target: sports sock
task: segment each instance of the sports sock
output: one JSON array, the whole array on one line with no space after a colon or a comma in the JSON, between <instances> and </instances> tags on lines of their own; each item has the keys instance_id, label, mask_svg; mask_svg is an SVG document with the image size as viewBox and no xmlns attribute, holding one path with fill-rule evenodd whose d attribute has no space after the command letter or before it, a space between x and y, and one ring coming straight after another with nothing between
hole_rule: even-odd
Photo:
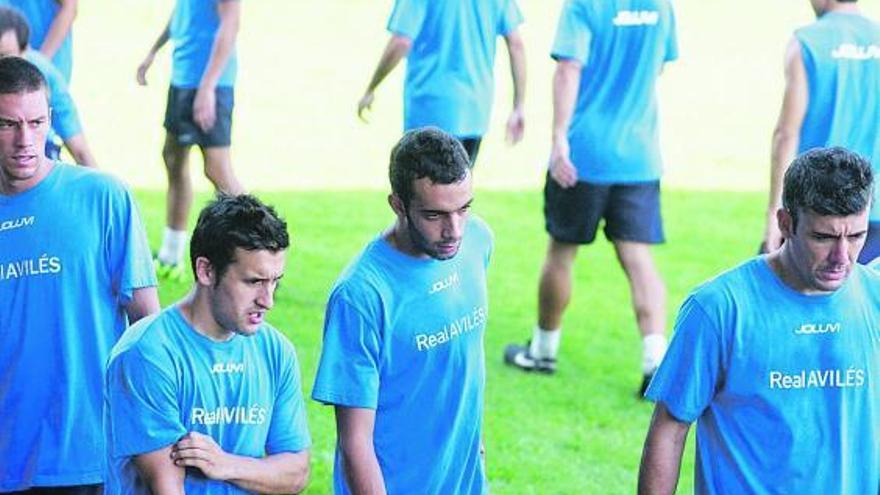
<instances>
[{"instance_id":1,"label":"sports sock","mask_svg":"<svg viewBox=\"0 0 880 495\"><path fill-rule=\"evenodd\" d=\"M529 351L530 355L535 358L548 359L556 359L560 342L561 329L545 330L536 325L534 328Z\"/></svg>"},{"instance_id":2,"label":"sports sock","mask_svg":"<svg viewBox=\"0 0 880 495\"><path fill-rule=\"evenodd\" d=\"M644 336L642 341L643 347L642 369L644 374L648 374L653 373L660 364L665 354L667 346L667 342L666 337L662 334L649 334Z\"/></svg>"},{"instance_id":3,"label":"sports sock","mask_svg":"<svg viewBox=\"0 0 880 495\"><path fill-rule=\"evenodd\" d=\"M160 262L171 265L180 264L183 260L185 251L187 244L187 232L173 229L166 226L164 232L161 246L157 256Z\"/></svg>"}]
</instances>

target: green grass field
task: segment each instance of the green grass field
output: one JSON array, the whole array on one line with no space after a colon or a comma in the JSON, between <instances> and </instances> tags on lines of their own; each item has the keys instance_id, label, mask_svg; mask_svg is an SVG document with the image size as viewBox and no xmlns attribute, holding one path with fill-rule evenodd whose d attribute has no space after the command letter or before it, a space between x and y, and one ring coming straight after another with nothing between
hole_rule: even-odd
<instances>
[{"instance_id":1,"label":"green grass field","mask_svg":"<svg viewBox=\"0 0 880 495\"><path fill-rule=\"evenodd\" d=\"M581 253L576 274L576 288L572 306L566 317L559 372L553 377L529 375L505 367L500 360L504 344L524 340L533 326L537 277L545 246L542 225L540 194L536 191L477 191L474 212L487 220L497 236L490 276L490 316L486 339L488 378L485 424L490 482L494 494L535 494L632 493L651 406L633 398L639 379L640 344L628 303L628 287L609 244L602 241ZM323 311L330 286L351 257L375 234L394 220L381 192L300 192L272 192L262 195L289 220L293 242L286 275L269 320L286 333L298 348L306 395L310 392L320 350ZM754 193L670 191L665 198L668 244L656 249L658 264L668 283L671 325L675 308L692 287L755 252L755 237L741 234L760 231L761 195ZM335 435L332 409L309 402L309 418L314 440L310 494L329 493ZM140 191L138 196L154 245L159 239L163 209L162 193ZM188 290L188 283L161 287L163 304L171 303ZM691 492L691 447L682 478L682 493Z\"/></svg>"},{"instance_id":2,"label":"green grass field","mask_svg":"<svg viewBox=\"0 0 880 495\"><path fill-rule=\"evenodd\" d=\"M510 89L506 53L499 44L498 83L492 127L484 142L476 175L477 195L474 211L488 220L497 237L490 282L491 314L486 338L488 377L485 424L490 482L494 494L633 494L641 449L652 407L632 397L639 382L639 341L628 301L628 289L609 244L602 241L580 253L574 299L566 318L559 373L553 377L523 375L501 365L503 345L525 339L534 323L537 278L545 247L539 190L549 149L551 61L548 56L561 0L519 0L524 14L529 72L526 139L514 149L503 145L503 122L509 109ZM243 4L233 155L242 183L278 207L290 223L294 242L284 282L269 320L288 334L299 350L306 395L310 392L320 347L323 310L329 288L339 272L364 243L393 220L385 201L387 153L400 134L402 66L380 87L369 126L358 122L353 111L387 37L384 26L392 0L263 0ZM782 91L782 54L792 29L812 19L807 0L780 0L758 3L676 0L681 59L666 69L660 86L662 138L667 167L664 202L668 243L654 251L669 288L669 322L686 293L697 284L754 253L762 227L770 138ZM102 167L126 179L136 190L154 247L164 224L164 174L159 154L170 57L168 47L157 59L145 89L134 84L135 68L167 20L173 0L115 0L111 2L82 2L76 23L73 89L91 145ZM314 441L310 494L330 493L334 432L332 411L309 401L310 424ZM689 446L679 492L692 492L692 450ZM189 288L185 284L161 286L163 304L172 303ZM201 161L193 154L193 168L199 190L210 189L198 170ZM880 14L878 3L861 2L870 14Z\"/></svg>"}]
</instances>

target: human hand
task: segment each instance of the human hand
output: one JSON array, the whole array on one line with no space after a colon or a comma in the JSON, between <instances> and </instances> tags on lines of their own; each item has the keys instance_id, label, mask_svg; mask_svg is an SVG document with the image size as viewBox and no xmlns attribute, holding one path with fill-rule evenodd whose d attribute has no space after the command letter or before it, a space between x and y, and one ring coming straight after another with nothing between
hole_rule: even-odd
<instances>
[{"instance_id":1,"label":"human hand","mask_svg":"<svg viewBox=\"0 0 880 495\"><path fill-rule=\"evenodd\" d=\"M143 86L147 85L146 75L148 70L153 62L154 58L154 53L151 51L145 58L137 68L136 79L139 85Z\"/></svg>"},{"instance_id":2,"label":"human hand","mask_svg":"<svg viewBox=\"0 0 880 495\"><path fill-rule=\"evenodd\" d=\"M767 253L772 252L780 248L784 240L778 225L778 221L776 217L776 212L774 211L768 214L767 222L763 240L761 247L763 253Z\"/></svg>"},{"instance_id":3,"label":"human hand","mask_svg":"<svg viewBox=\"0 0 880 495\"><path fill-rule=\"evenodd\" d=\"M521 107L515 107L512 111L507 121L506 130L506 140L509 145L514 145L522 140L524 133L524 115Z\"/></svg>"},{"instance_id":4,"label":"human hand","mask_svg":"<svg viewBox=\"0 0 880 495\"><path fill-rule=\"evenodd\" d=\"M214 126L216 119L216 99L214 89L200 86L196 93L193 104L193 120L203 132L206 132Z\"/></svg>"},{"instance_id":5,"label":"human hand","mask_svg":"<svg viewBox=\"0 0 880 495\"><path fill-rule=\"evenodd\" d=\"M359 119L366 123L368 123L365 113L366 112L371 110L371 107L374 100L374 93L367 91L361 98L358 103L358 107L357 112Z\"/></svg>"},{"instance_id":6,"label":"human hand","mask_svg":"<svg viewBox=\"0 0 880 495\"><path fill-rule=\"evenodd\" d=\"M189 432L172 446L171 457L175 465L179 467L192 467L197 468L208 478L216 480L226 480L232 477L234 462L233 456L224 452L212 437L196 432Z\"/></svg>"},{"instance_id":7,"label":"human hand","mask_svg":"<svg viewBox=\"0 0 880 495\"><path fill-rule=\"evenodd\" d=\"M570 153L569 144L567 138L560 138L554 141L548 165L551 177L563 188L573 187L577 182L577 171L570 159Z\"/></svg>"}]
</instances>

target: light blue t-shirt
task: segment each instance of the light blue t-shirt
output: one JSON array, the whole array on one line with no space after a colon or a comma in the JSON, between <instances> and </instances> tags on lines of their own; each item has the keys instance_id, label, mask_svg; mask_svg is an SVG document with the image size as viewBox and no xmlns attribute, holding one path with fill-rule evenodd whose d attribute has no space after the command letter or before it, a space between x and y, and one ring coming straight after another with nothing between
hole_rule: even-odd
<instances>
[{"instance_id":1,"label":"light blue t-shirt","mask_svg":"<svg viewBox=\"0 0 880 495\"><path fill-rule=\"evenodd\" d=\"M666 405L671 415L684 422L697 421L695 491L701 494L875 494L880 486L880 274L857 264L844 286L829 295L803 295L784 285L761 256L747 262L698 288L685 302L680 311L672 343L645 396Z\"/></svg>"},{"instance_id":2,"label":"light blue t-shirt","mask_svg":"<svg viewBox=\"0 0 880 495\"><path fill-rule=\"evenodd\" d=\"M11 6L20 10L29 24L30 31L29 44L35 50L40 50L52 24L60 9L60 5L57 0L0 0L0 5ZM64 39L51 61L63 76L66 84L70 83L72 68L72 29Z\"/></svg>"},{"instance_id":3,"label":"light blue t-shirt","mask_svg":"<svg viewBox=\"0 0 880 495\"><path fill-rule=\"evenodd\" d=\"M386 28L392 33L412 39L412 47L407 57L404 91L404 130L427 126L436 126L459 138L480 137L486 133L494 94L494 81L493 72L497 38L513 31L523 20L515 0L396 0Z\"/></svg>"},{"instance_id":4,"label":"light blue t-shirt","mask_svg":"<svg viewBox=\"0 0 880 495\"><path fill-rule=\"evenodd\" d=\"M655 84L665 63L678 57L674 13L669 0L566 0L562 10L551 55L556 60L576 60L583 65L576 104L569 129L570 157L577 170L579 181L598 183L632 183L658 180L663 172L659 146L658 113Z\"/></svg>"},{"instance_id":5,"label":"light blue t-shirt","mask_svg":"<svg viewBox=\"0 0 880 495\"><path fill-rule=\"evenodd\" d=\"M218 12L218 5L223 2L241 0L177 0L170 23L170 37L174 45L171 81L172 86L180 88L197 88L207 67L212 51L215 38L220 27L220 18ZM234 87L237 72L237 54L234 49L218 81L218 87Z\"/></svg>"},{"instance_id":6,"label":"light blue t-shirt","mask_svg":"<svg viewBox=\"0 0 880 495\"><path fill-rule=\"evenodd\" d=\"M480 455L480 446L485 380L484 332L488 313L486 283L486 272L493 241L488 227L478 218L469 219L458 255L450 260L418 259L398 252L381 236L373 240L342 274L331 293L326 312L322 353L311 397L323 403L376 410L374 446L388 494L481 495L488 491ZM338 495L350 493L346 485L338 446L334 466L334 492Z\"/></svg>"},{"instance_id":7,"label":"light blue t-shirt","mask_svg":"<svg viewBox=\"0 0 880 495\"><path fill-rule=\"evenodd\" d=\"M114 495L149 494L132 461L133 456L170 446L188 432L196 431L212 437L225 452L256 458L284 452L299 452L309 448L310 440L300 382L299 368L292 344L272 326L264 325L252 336L237 335L225 342L215 342L200 334L184 319L178 307L174 306L131 327L113 349L107 369L105 401L105 429L108 446L108 471L106 492ZM188 473L185 479L185 493L190 494L241 494L250 493L231 484Z\"/></svg>"},{"instance_id":8,"label":"light blue t-shirt","mask_svg":"<svg viewBox=\"0 0 880 495\"><path fill-rule=\"evenodd\" d=\"M861 154L871 161L876 173L880 171L880 24L861 15L831 12L825 14L814 23L795 31L795 37L800 43L809 92L807 111L800 131L799 154L814 147L841 146ZM876 188L870 218L872 222L880 221L880 188Z\"/></svg>"},{"instance_id":9,"label":"light blue t-shirt","mask_svg":"<svg viewBox=\"0 0 880 495\"><path fill-rule=\"evenodd\" d=\"M57 162L53 170L34 188L12 196L0 195L0 381L0 491L22 490L32 486L51 486L102 483L103 476L102 388L104 367L111 348L128 324L124 308L134 289L157 285L150 252L134 199L124 186L103 172Z\"/></svg>"},{"instance_id":10,"label":"light blue t-shirt","mask_svg":"<svg viewBox=\"0 0 880 495\"><path fill-rule=\"evenodd\" d=\"M76 107L70 94L69 89L61 73L40 53L33 50L27 50L24 57L37 67L46 79L49 91L49 103L52 112L51 119L51 132L48 139L53 139L56 135L63 141L79 134L82 130Z\"/></svg>"}]
</instances>

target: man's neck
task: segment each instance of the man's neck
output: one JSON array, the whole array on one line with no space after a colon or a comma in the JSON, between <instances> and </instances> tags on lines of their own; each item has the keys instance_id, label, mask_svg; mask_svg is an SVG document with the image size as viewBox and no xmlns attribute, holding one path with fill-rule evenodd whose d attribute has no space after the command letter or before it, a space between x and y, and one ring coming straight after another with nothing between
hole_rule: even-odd
<instances>
[{"instance_id":1,"label":"man's neck","mask_svg":"<svg viewBox=\"0 0 880 495\"><path fill-rule=\"evenodd\" d=\"M228 331L221 327L217 321L213 318L210 301L205 293L197 288L194 288L187 296L178 303L178 307L184 318L196 332L215 342L226 342L234 336L234 332Z\"/></svg>"},{"instance_id":2,"label":"man's neck","mask_svg":"<svg viewBox=\"0 0 880 495\"><path fill-rule=\"evenodd\" d=\"M833 1L828 4L828 7L825 13L839 13L856 14L860 14L861 12L856 2L839 2Z\"/></svg>"},{"instance_id":3,"label":"man's neck","mask_svg":"<svg viewBox=\"0 0 880 495\"><path fill-rule=\"evenodd\" d=\"M55 165L54 161L47 158L43 157L41 162L32 178L25 180L11 180L0 173L0 194L11 196L25 192L39 185L49 174L53 169Z\"/></svg>"}]
</instances>

